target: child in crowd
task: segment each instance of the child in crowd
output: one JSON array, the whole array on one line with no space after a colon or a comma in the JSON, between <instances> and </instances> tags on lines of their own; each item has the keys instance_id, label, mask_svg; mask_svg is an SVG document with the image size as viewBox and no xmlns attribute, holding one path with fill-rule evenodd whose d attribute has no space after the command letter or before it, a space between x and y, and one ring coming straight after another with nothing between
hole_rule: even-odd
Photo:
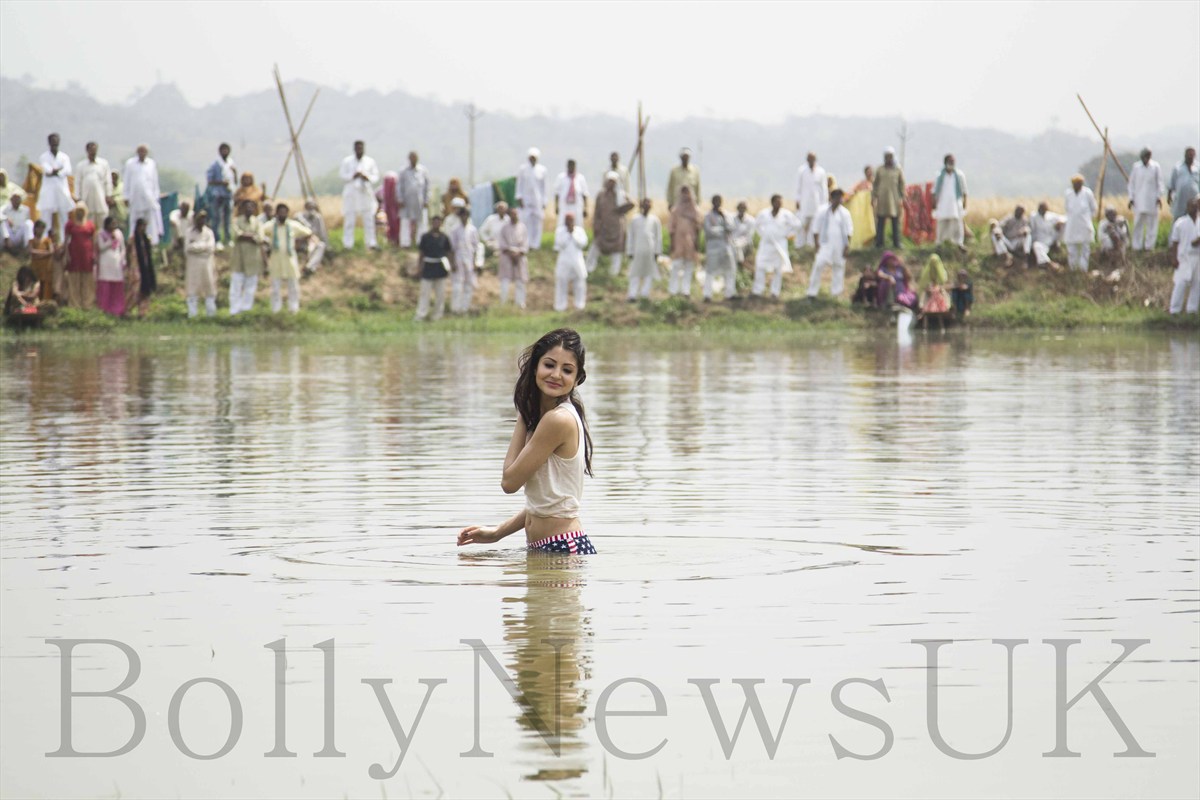
<instances>
[{"instance_id":1,"label":"child in crowd","mask_svg":"<svg viewBox=\"0 0 1200 800\"><path fill-rule=\"evenodd\" d=\"M966 269L960 269L957 273L957 277L951 292L952 305L955 313L956 319L961 322L970 315L974 300L973 293L973 284Z\"/></svg>"},{"instance_id":2,"label":"child in crowd","mask_svg":"<svg viewBox=\"0 0 1200 800\"><path fill-rule=\"evenodd\" d=\"M53 260L55 247L53 242L46 234L46 222L40 218L34 223L32 240L30 244L30 266L41 288L41 300L46 301L55 299L54 284L54 269Z\"/></svg>"}]
</instances>

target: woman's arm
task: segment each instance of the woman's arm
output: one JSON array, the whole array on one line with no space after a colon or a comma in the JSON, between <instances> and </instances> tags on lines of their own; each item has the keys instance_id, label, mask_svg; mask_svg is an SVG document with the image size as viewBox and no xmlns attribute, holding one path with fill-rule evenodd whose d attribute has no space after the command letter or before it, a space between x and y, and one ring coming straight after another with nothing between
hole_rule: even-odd
<instances>
[{"instance_id":1,"label":"woman's arm","mask_svg":"<svg viewBox=\"0 0 1200 800\"><path fill-rule=\"evenodd\" d=\"M509 455L516 454L511 460L507 457L502 477L501 487L505 493L511 494L521 489L557 448L575 434L575 422L569 415L551 412L543 416L529 441L519 446L517 442L518 430L514 430L514 439L510 442ZM518 421L518 428L523 429L525 423Z\"/></svg>"},{"instance_id":2,"label":"woman's arm","mask_svg":"<svg viewBox=\"0 0 1200 800\"><path fill-rule=\"evenodd\" d=\"M526 516L526 511L523 507L518 513L498 526L493 527L479 526L468 526L461 530L458 536L457 545L493 543L513 533L523 530L525 526Z\"/></svg>"}]
</instances>

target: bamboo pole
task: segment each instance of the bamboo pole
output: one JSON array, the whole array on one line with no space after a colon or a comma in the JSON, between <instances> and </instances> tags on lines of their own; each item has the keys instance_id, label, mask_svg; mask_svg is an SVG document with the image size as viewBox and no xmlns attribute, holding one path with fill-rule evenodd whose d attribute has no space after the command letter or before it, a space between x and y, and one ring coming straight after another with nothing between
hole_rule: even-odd
<instances>
[{"instance_id":1,"label":"bamboo pole","mask_svg":"<svg viewBox=\"0 0 1200 800\"><path fill-rule=\"evenodd\" d=\"M1088 109L1081 96L1077 93L1077 98L1080 102L1082 107L1098 133L1103 137L1104 141L1105 152L1112 157L1113 162L1126 180L1128 182L1129 176L1113 152L1108 142L1107 133L1107 129L1102 132L1100 127Z\"/></svg>"},{"instance_id":2,"label":"bamboo pole","mask_svg":"<svg viewBox=\"0 0 1200 800\"><path fill-rule=\"evenodd\" d=\"M294 145L288 152L280 175L277 181L272 197L276 197L287 170L290 165L294 150ZM311 99L306 110L299 127L296 132L297 139L301 135L320 91L319 87Z\"/></svg>"},{"instance_id":3,"label":"bamboo pole","mask_svg":"<svg viewBox=\"0 0 1200 800\"><path fill-rule=\"evenodd\" d=\"M303 157L287 102L278 66L274 65L273 72L292 142L292 148L295 154L297 172L302 193L306 199L312 195L311 187L306 180L306 172L303 167Z\"/></svg>"},{"instance_id":4,"label":"bamboo pole","mask_svg":"<svg viewBox=\"0 0 1200 800\"><path fill-rule=\"evenodd\" d=\"M1103 136L1104 148L1102 151L1102 159L1099 170L1097 189L1097 209L1096 216L1097 222L1103 215L1103 194L1106 169L1108 159L1107 155L1108 149L1108 129L1105 127Z\"/></svg>"}]
</instances>

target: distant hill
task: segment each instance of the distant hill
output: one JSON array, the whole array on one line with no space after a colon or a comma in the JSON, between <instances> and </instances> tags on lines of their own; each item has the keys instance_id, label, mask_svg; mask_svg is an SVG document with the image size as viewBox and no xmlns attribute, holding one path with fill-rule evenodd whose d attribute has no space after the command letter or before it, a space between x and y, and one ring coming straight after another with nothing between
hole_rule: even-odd
<instances>
[{"instance_id":1,"label":"distant hill","mask_svg":"<svg viewBox=\"0 0 1200 800\"><path fill-rule=\"evenodd\" d=\"M0 163L12 173L20 160L34 158L45 149L46 133L60 132L68 155L81 159L86 140L99 141L102 154L115 164L130 156L139 141L148 143L163 169L183 170L199 180L222 140L232 144L235 161L273 189L287 151L287 130L276 92L266 91L230 98L199 108L190 105L173 84L159 84L129 105L104 105L81 91L39 89L12 78L0 78ZM897 145L898 118L812 116L774 124L694 118L668 123L651 122L647 137L647 177L651 193L661 194L680 145L690 145L702 170L704 194L762 197L778 191L791 201L797 168L808 150L816 150L823 165L845 186L857 182L864 164L879 162L884 146ZM353 139L362 138L383 170L402 168L408 150L416 149L440 186L451 176L467 177L467 130L462 108L400 92L348 94L323 86L301 141L312 178L330 173L350 151ZM905 172L910 181L933 179L946 152L954 152L975 196L1031 196L1061 192L1069 176L1099 151L1099 141L1052 130L1030 138L988 129L962 129L941 122L909 120ZM589 182L599 181L610 151L617 149L626 161L635 143L634 121L606 115L570 118L520 117L490 109L476 124L476 176L478 181L513 175L529 146L538 145L552 174L561 170L567 157L576 157ZM1178 127L1164 131L1161 138L1119 142L1117 146L1135 150L1149 142L1163 166L1175 163L1184 146L1200 136ZM300 80L286 85L294 121L298 122L316 86ZM282 191L295 193L295 170L290 170Z\"/></svg>"}]
</instances>

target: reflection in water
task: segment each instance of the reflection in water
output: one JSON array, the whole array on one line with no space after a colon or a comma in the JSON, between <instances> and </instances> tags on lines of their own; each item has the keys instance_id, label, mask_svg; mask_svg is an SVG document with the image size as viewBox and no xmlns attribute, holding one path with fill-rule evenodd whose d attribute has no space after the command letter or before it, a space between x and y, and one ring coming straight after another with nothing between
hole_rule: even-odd
<instances>
[{"instance_id":1,"label":"reflection in water","mask_svg":"<svg viewBox=\"0 0 1200 800\"><path fill-rule=\"evenodd\" d=\"M527 578L525 597L506 600L503 621L510 672L516 676L521 711L516 722L526 733L521 742L524 758L532 761L537 771L525 775L525 779L550 781L581 777L587 770L586 752L580 733L584 727L588 693L583 686L590 677L590 647L591 627L580 598L584 568L583 559L530 552L526 564L514 567L510 572L523 572Z\"/></svg>"},{"instance_id":2,"label":"reflection in water","mask_svg":"<svg viewBox=\"0 0 1200 800\"><path fill-rule=\"evenodd\" d=\"M489 619L520 696L481 719L499 757L466 764L424 753L451 795L513 794L522 779L583 796L610 795L590 714L600 687L640 669L662 669L673 714L696 700L684 681L693 674L744 676L759 668L828 669L833 680L885 670L898 714L924 678L906 657L912 638L1153 638L1155 672L1122 664L1120 709L1150 709L1158 741L1195 743L1195 705L1175 713L1179 696L1195 697L1200 459L1200 344L1195 337L916 336L902 347L891 332L875 340L713 342L687 336L590 338L593 367L583 391L596 440L596 478L586 485L586 525L602 553L578 566L513 546L466 555L452 546L458 526L502 520L516 508L496 487L513 417L510 389L523 338L423 335L398 341L142 342L125 345L9 344L0 351L0 694L5 738L20 750L0 779L4 795L93 795L113 782L94 772L52 772L42 756L58 732L42 696L25 689L47 675L47 636L137 637L147 663L143 682L165 669L170 686L137 687L139 698L169 697L183 679L213 673L241 688L259 685L229 653L257 653L278 635L338 637L340 674L449 674L434 639L456 640ZM691 784L677 795L794 794L796 760L725 763L703 724L671 733L672 753L652 765ZM1178 794L1180 769L1164 749L1152 772L1080 771L1078 794ZM813 794L877 795L929 787L882 771L878 778L804 761ZM214 766L204 785L182 785L170 762L141 761L148 785L128 795L220 794L261 767ZM305 784L244 793L375 796L380 786L352 784L342 763L306 764ZM655 783L634 783L635 766L609 761L621 796L656 794ZM379 719L372 709L338 729L350 753ZM1030 768L1022 795L1066 779L1048 764ZM945 765L917 754L902 763L923 776ZM956 682L983 690L992 685L983 673L963 670ZM897 720L897 727L920 730L924 720Z\"/></svg>"}]
</instances>

